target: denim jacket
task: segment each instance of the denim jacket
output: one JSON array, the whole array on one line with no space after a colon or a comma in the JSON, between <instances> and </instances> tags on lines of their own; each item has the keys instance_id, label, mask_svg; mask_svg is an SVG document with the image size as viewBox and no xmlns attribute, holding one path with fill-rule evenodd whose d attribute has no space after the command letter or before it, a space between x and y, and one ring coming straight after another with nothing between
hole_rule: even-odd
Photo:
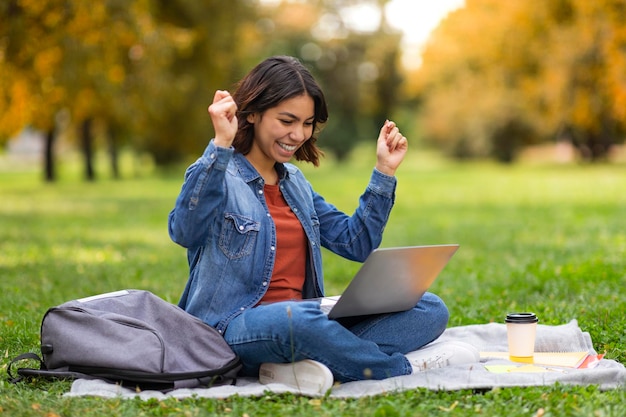
<instances>
[{"instance_id":1,"label":"denim jacket","mask_svg":"<svg viewBox=\"0 0 626 417\"><path fill-rule=\"evenodd\" d=\"M222 332L231 320L246 309L253 308L263 297L270 283L275 258L276 230L264 198L264 180L243 155L231 149L218 147L211 141L202 156L187 169L182 189L169 216L168 230L172 240L187 249L190 275L179 303L180 307ZM308 248L303 298L312 298L324 295L321 246L348 259L361 262L380 244L384 228L394 201L396 179L375 170L354 214L350 216L340 211L315 192L300 170L292 164L277 164L280 189L287 203L301 223L308 241Z\"/></svg>"}]
</instances>

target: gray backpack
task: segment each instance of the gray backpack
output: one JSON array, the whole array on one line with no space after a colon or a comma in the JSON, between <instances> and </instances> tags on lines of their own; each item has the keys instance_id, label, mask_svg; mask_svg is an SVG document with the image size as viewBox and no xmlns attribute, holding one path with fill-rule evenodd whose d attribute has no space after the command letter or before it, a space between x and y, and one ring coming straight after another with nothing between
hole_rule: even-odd
<instances>
[{"instance_id":1,"label":"gray backpack","mask_svg":"<svg viewBox=\"0 0 626 417\"><path fill-rule=\"evenodd\" d=\"M216 330L178 307L161 299L150 292L137 290L124 290L67 302L49 309L44 315L41 326L41 357L30 352L14 358L7 370L13 383L26 377L44 377L62 379L103 379L133 388L167 391L178 388L204 387L234 382L237 372L241 367L240 360ZM19 368L17 377L12 376L11 367L15 363L27 359L34 359L40 362L40 368Z\"/></svg>"}]
</instances>

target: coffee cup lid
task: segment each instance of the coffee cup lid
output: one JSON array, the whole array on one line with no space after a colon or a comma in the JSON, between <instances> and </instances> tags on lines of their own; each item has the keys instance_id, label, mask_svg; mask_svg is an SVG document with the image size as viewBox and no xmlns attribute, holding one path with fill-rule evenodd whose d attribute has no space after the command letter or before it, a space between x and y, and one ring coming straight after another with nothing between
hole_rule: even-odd
<instances>
[{"instance_id":1,"label":"coffee cup lid","mask_svg":"<svg viewBox=\"0 0 626 417\"><path fill-rule=\"evenodd\" d=\"M523 312L521 313L508 313L505 322L508 323L534 323L538 322L538 318L534 313L528 312Z\"/></svg>"}]
</instances>

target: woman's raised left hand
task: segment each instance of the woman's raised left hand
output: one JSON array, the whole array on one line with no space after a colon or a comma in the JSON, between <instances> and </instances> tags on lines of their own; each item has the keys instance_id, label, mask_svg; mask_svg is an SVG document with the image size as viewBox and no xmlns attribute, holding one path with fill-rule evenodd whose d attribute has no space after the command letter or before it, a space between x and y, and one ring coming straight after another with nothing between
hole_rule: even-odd
<instances>
[{"instance_id":1,"label":"woman's raised left hand","mask_svg":"<svg viewBox=\"0 0 626 417\"><path fill-rule=\"evenodd\" d=\"M377 142L377 158L376 169L381 172L392 177L404 158L408 149L408 140L403 136L394 122L387 120L381 128Z\"/></svg>"}]
</instances>

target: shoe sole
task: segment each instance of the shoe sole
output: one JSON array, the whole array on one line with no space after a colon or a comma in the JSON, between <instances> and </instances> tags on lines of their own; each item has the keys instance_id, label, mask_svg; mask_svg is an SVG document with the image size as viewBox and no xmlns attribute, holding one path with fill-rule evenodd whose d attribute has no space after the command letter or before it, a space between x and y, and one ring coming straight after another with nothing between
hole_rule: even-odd
<instances>
[{"instance_id":1,"label":"shoe sole","mask_svg":"<svg viewBox=\"0 0 626 417\"><path fill-rule=\"evenodd\" d=\"M333 376L331 372L327 367L320 363L312 360L305 360L292 363L281 364L275 363L266 363L261 365L259 372L259 382L266 385L274 383L288 386L302 392L312 392L320 394L326 393L333 386Z\"/></svg>"}]
</instances>

